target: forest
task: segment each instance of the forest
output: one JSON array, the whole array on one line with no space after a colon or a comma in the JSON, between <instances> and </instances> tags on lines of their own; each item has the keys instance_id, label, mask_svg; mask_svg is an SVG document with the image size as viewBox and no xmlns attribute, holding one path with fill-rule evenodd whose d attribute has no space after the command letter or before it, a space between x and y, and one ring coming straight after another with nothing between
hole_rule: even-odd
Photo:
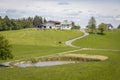
<instances>
[{"instance_id":1,"label":"forest","mask_svg":"<svg viewBox=\"0 0 120 80\"><path fill-rule=\"evenodd\" d=\"M0 31L14 30L17 30L25 28L31 28L37 26L35 25L39 25L46 21L46 19L41 17L42 16L38 16L36 15L33 19L32 17L24 18L15 19L11 19L6 15L3 19L0 15Z\"/></svg>"}]
</instances>

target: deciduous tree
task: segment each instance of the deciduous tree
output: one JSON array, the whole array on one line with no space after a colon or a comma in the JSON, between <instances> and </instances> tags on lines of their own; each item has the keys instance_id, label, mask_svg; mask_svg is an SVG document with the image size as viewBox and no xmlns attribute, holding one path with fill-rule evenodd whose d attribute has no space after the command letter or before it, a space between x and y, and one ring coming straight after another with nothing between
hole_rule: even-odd
<instances>
[{"instance_id":1,"label":"deciduous tree","mask_svg":"<svg viewBox=\"0 0 120 80\"><path fill-rule=\"evenodd\" d=\"M103 34L103 33L106 29L107 28L106 24L103 23L99 24L98 29L99 31L100 29L100 33Z\"/></svg>"}]
</instances>

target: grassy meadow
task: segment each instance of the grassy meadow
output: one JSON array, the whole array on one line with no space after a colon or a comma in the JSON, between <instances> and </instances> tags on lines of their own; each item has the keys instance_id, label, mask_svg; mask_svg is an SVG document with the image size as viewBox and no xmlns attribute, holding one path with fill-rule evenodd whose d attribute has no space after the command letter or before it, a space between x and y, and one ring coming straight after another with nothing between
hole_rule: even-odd
<instances>
[{"instance_id":1,"label":"grassy meadow","mask_svg":"<svg viewBox=\"0 0 120 80\"><path fill-rule=\"evenodd\" d=\"M98 55L102 55L110 57L107 60L98 62L83 62L74 64L70 64L55 66L37 67L17 68L19 67L11 68L0 68L0 80L120 80L120 57L120 52L109 51L105 51L93 50L95 51L89 50L86 50L82 51L72 52L75 54L89 54L94 55L94 54ZM26 58L32 56L30 57L39 56L52 54L55 52L60 52L75 49L65 46L64 44L58 45L55 44L53 40L57 41L57 38L52 38L51 38L49 34L49 39L53 44L49 43L49 41L48 42L49 44L47 46L47 42L45 43L41 43L41 45L39 41L37 45L35 45L35 42L30 44L31 43L22 44L22 40L21 40L18 39L22 39L18 34L27 30L20 30L18 31L10 31L0 32L3 34L10 40L13 45L13 53L17 56L14 58L19 59ZM120 30L117 30L113 31L109 31L104 35L91 34L88 36L82 39L78 40L72 43L75 45L82 47L102 48L109 49L120 49L120 42L119 44L120 39L119 34L120 36ZM39 31L38 33L43 33L47 35L47 32L51 33L51 37L53 32L56 36L57 37L58 35L62 38L65 34L66 35L63 40L64 41L60 40L63 42L67 40L75 37L80 35L81 33L78 31L46 31L46 33ZM26 33L26 37L24 37L25 39L29 35L31 36L34 32L35 33L37 32L31 31L30 30L31 35ZM18 35L18 38L14 36L14 35ZM35 38L36 34L35 37L33 34L32 38ZM20 40L18 41L18 42L15 40ZM41 36L43 35L41 34L40 34ZM42 38L38 39L41 40L41 39ZM14 40L13 37L15 38ZM44 46L42 45L45 44ZM63 36L62 34L63 32Z\"/></svg>"},{"instance_id":2,"label":"grassy meadow","mask_svg":"<svg viewBox=\"0 0 120 80\"><path fill-rule=\"evenodd\" d=\"M120 69L120 65L119 61L120 61L119 55L120 56L119 52L103 51L80 51L75 53L76 54L82 54L80 53L85 54L83 53L90 54L98 54L108 56L109 58L108 60L100 62L83 62L75 64L71 64L55 66L45 67L35 67L21 68L17 68L5 69L7 68L0 69L1 73L0 74L0 79L3 80L120 80L120 75L119 77L120 71L119 73Z\"/></svg>"},{"instance_id":3,"label":"grassy meadow","mask_svg":"<svg viewBox=\"0 0 120 80\"><path fill-rule=\"evenodd\" d=\"M105 32L105 35L92 34L86 37L79 40L77 40L74 42L72 43L75 45L80 47L91 48L95 48L110 49L120 49L120 41L119 43L120 39L120 30L112 30L114 31L109 31Z\"/></svg>"},{"instance_id":4,"label":"grassy meadow","mask_svg":"<svg viewBox=\"0 0 120 80\"><path fill-rule=\"evenodd\" d=\"M64 44L66 40L67 41L68 40L79 36L83 34L78 30L47 30L43 31L45 30L41 30L33 29L32 28L30 29L14 30L10 31L6 31L0 32L0 34L4 35L9 41L12 46L12 53L13 53L15 57L14 56L14 60L19 59L23 59L37 57L53 54L60 52L69 51L67 50L75 49L70 47L69 47ZM59 43L60 42L62 43Z\"/></svg>"}]
</instances>

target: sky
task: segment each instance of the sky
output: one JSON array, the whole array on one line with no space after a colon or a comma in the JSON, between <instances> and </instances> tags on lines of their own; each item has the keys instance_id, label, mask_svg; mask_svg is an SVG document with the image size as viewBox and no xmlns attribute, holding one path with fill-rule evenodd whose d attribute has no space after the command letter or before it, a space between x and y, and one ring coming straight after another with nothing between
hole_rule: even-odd
<instances>
[{"instance_id":1,"label":"sky","mask_svg":"<svg viewBox=\"0 0 120 80\"><path fill-rule=\"evenodd\" d=\"M92 16L95 17L97 24L98 25L103 22L108 24L110 23L115 27L117 27L120 23L120 0L0 0L0 16L5 17L3 16L8 15L9 18L17 18L30 17L28 16L33 17L36 15L44 17L48 20L64 21L62 20L74 21L77 25L78 23L81 27L85 27L88 23L89 20Z\"/></svg>"}]
</instances>

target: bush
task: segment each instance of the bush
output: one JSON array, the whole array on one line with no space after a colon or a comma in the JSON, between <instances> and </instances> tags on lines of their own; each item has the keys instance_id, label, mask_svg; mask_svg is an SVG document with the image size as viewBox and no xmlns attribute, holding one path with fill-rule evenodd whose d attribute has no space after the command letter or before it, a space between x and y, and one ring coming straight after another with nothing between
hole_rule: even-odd
<instances>
[{"instance_id":1,"label":"bush","mask_svg":"<svg viewBox=\"0 0 120 80\"><path fill-rule=\"evenodd\" d=\"M70 29L80 29L80 26L74 26Z\"/></svg>"},{"instance_id":2,"label":"bush","mask_svg":"<svg viewBox=\"0 0 120 80\"><path fill-rule=\"evenodd\" d=\"M12 59L13 57L12 53L11 55L11 50L10 49L11 45L10 45L8 40L7 39L6 40L4 36L0 35L0 59L3 60Z\"/></svg>"}]
</instances>

